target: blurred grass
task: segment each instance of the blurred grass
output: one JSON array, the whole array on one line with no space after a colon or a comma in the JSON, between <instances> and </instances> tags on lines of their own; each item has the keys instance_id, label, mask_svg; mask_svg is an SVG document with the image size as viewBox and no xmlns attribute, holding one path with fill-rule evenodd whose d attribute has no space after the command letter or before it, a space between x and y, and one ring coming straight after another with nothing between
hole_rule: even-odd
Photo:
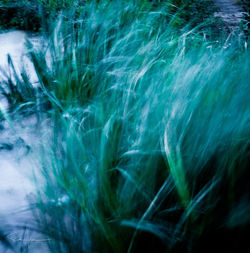
<instances>
[{"instance_id":1,"label":"blurred grass","mask_svg":"<svg viewBox=\"0 0 250 253\"><path fill-rule=\"evenodd\" d=\"M55 20L62 10L64 12L68 11L72 13L72 9L74 9L73 15L71 19L77 20L78 16L84 9L86 5L91 4L95 5L104 4L109 5L111 1L103 0L99 1L97 0L91 1L93 0L0 0L0 14L1 18L0 23L0 28L5 29L14 28L31 31L40 31L47 28L51 22ZM176 16L175 23L176 21L176 26L182 27L187 21L191 24L196 25L206 21L210 18L214 11L213 2L210 0L184 0L186 1L166 0L153 1L147 0L133 0L134 7L139 11L142 7L146 11L152 11L161 8L165 8L166 4L169 8L169 14L175 14ZM131 0L129 0L126 4L130 4ZM127 1L120 1L125 4Z\"/></svg>"},{"instance_id":2,"label":"blurred grass","mask_svg":"<svg viewBox=\"0 0 250 253\"><path fill-rule=\"evenodd\" d=\"M28 43L29 54L39 80L38 88L34 91L27 78L8 78L14 83L4 85L13 97L24 96L22 89L30 92L25 101L16 98L22 104L29 101L37 105L36 113L50 119L52 128L43 130L48 133L48 139L43 139L40 154L44 179L38 179L38 188L34 213L39 231L52 238L47 242L52 252L208 252L220 247L229 252L237 252L237 248L249 249L244 236L249 226L249 200L249 173L247 169L249 162L250 109L249 92L249 52L244 42L232 37L225 41L208 41L204 35L207 31L203 25L193 28L186 26L181 30L177 29L176 22L178 15L172 15L168 4L149 11L143 4L139 9L131 2L114 1L85 5L76 22L69 22L63 14L52 27L53 31L47 45L39 52ZM238 216L244 216L244 222L237 222ZM12 86L18 90L11 93ZM237 239L236 234L240 234L242 239Z\"/></svg>"}]
</instances>

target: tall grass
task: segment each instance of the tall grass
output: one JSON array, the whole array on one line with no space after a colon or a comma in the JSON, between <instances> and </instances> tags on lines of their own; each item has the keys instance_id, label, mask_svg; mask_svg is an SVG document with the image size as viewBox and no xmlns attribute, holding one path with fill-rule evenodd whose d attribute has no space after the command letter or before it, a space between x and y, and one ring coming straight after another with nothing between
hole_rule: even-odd
<instances>
[{"instance_id":1,"label":"tall grass","mask_svg":"<svg viewBox=\"0 0 250 253\"><path fill-rule=\"evenodd\" d=\"M236 233L245 234L249 225L249 204L247 198L249 191L249 174L247 170L249 159L249 130L250 104L248 96L250 90L248 73L249 51L235 42L234 38L223 43L206 41L204 33L197 28L177 31L175 27L176 15L169 16L168 7L149 12L143 4L139 10L131 3L115 2L96 5L86 5L77 22L69 24L62 16L57 23L48 45L44 51L35 51L29 46L30 56L35 68L40 87L39 96L46 100L46 109L53 126L46 130L49 137L45 140L40 153L44 178L38 186L34 213L39 231L51 238L47 242L51 252L167 252L197 252L214 250L215 244L235 253L238 245L247 250L247 242L243 239L235 239L235 243L225 242L224 238L236 238ZM244 216L243 224L237 217Z\"/></svg>"}]
</instances>

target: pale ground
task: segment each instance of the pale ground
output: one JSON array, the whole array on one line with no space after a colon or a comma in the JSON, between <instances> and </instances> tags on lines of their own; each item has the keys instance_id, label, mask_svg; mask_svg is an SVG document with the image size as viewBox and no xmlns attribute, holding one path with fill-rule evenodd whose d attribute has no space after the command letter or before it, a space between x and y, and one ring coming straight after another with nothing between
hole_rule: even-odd
<instances>
[{"instance_id":1,"label":"pale ground","mask_svg":"<svg viewBox=\"0 0 250 253\"><path fill-rule=\"evenodd\" d=\"M31 241L30 243L26 241L30 239L40 239L38 234L29 235L25 234L28 239L23 241L19 240L23 234L23 226L32 222L32 216L27 196L35 193L34 173L37 173L38 164L38 160L33 149L39 142L39 136L37 135L35 118L31 117L25 120L16 119L12 122L4 122L4 129L0 129L0 226L9 237L15 246L17 244L21 247L29 244L30 252L46 252L45 247L45 243ZM31 64L23 54L26 51L24 46L27 34L21 31L13 31L0 34L0 66L5 69L7 68L7 54L10 54L16 67L19 67L23 62L30 71L31 76L34 81L36 78ZM0 105L2 110L6 110L6 105L1 98ZM39 38L32 37L33 44L39 42ZM0 253L5 252L0 244Z\"/></svg>"},{"instance_id":2,"label":"pale ground","mask_svg":"<svg viewBox=\"0 0 250 253\"><path fill-rule=\"evenodd\" d=\"M237 28L237 27L242 20L244 16L243 8L238 4L241 1L233 0L214 0L215 5L219 10L216 14L215 12L215 16L222 18L222 19L227 27L228 27L230 31L232 31Z\"/></svg>"}]
</instances>

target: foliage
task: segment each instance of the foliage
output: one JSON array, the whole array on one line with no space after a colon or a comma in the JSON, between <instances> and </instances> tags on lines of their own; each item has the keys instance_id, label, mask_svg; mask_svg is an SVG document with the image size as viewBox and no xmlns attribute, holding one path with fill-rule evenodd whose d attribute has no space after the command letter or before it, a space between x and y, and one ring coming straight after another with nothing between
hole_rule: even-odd
<instances>
[{"instance_id":1,"label":"foliage","mask_svg":"<svg viewBox=\"0 0 250 253\"><path fill-rule=\"evenodd\" d=\"M35 67L44 95L51 104L50 116L53 123L51 145L47 140L42 152L43 170L46 180L45 187L39 193L40 199L36 216L42 232L54 239L48 243L54 252L72 251L77 252L138 252L145 250L160 252L187 252L189 248L198 253L203 247L208 248L216 242L222 247L231 250L233 246L217 240L216 231L229 236L245 232L240 225L231 226L234 215L234 205L241 205L241 196L246 196L249 174L246 169L249 156L249 94L248 76L249 52L235 44L233 40L222 45L207 41L195 30L179 33L165 19L166 12L162 9L158 12L136 12L132 5L123 6L121 2L115 2L110 5L100 5L96 8L86 8L78 22L70 25L61 18L48 45L52 61L46 61L45 53L31 52L30 56Z\"/></svg>"},{"instance_id":2,"label":"foliage","mask_svg":"<svg viewBox=\"0 0 250 253\"><path fill-rule=\"evenodd\" d=\"M75 17L76 19L86 5L92 2L102 5L103 4L109 4L109 1L105 0L100 1L62 0L16 0L12 1L8 0L0 0L0 13L1 17L0 26L5 29L14 27L20 29L37 31L41 28L41 24L44 23L48 25L53 18L53 21L60 11L64 11L68 9L72 10L74 6L76 16ZM124 4L131 2L133 2L134 6L138 11L142 8L148 9L148 11L161 8L168 5L169 9L169 14L176 16L175 20L177 27L183 27L184 23L192 21L193 26L198 24L207 20L213 12L211 1L176 1L170 0L164 1L160 1L138 0L134 1L128 0L130 1L120 1Z\"/></svg>"},{"instance_id":3,"label":"foliage","mask_svg":"<svg viewBox=\"0 0 250 253\"><path fill-rule=\"evenodd\" d=\"M25 0L21 1L0 1L0 13L1 17L0 24L0 28L3 29L16 28L25 30L38 31L40 28L42 21L42 11L39 7L38 2L35 0Z\"/></svg>"},{"instance_id":4,"label":"foliage","mask_svg":"<svg viewBox=\"0 0 250 253\"><path fill-rule=\"evenodd\" d=\"M15 68L10 55L8 55L8 70L0 69L2 74L2 78L0 81L0 91L1 95L5 98L9 106L8 111L10 113L14 111L16 112L20 110L29 114L33 111L33 113L37 102L37 98L36 96L37 92L30 81L28 73L24 69L19 74Z\"/></svg>"},{"instance_id":5,"label":"foliage","mask_svg":"<svg viewBox=\"0 0 250 253\"><path fill-rule=\"evenodd\" d=\"M47 135L39 153L44 177L37 182L37 194L34 198L36 205L34 212L39 231L51 238L47 242L51 252L213 252L215 246L229 252L237 252L238 248L248 250L248 242L243 236L249 228L249 203L247 199L249 192L249 173L246 168L249 161L249 119L250 115L248 66L249 62L249 50L232 38L222 42L207 41L199 27L186 26L181 30L177 30L178 15L172 15L171 6L167 4L148 9L148 5L136 5L132 2L113 1L96 4L87 3L79 14L77 21L72 20L65 14L53 25L52 37L47 37L49 43L40 52L28 45L29 54L39 80L39 87L36 91L47 107L46 119L50 121L52 127L44 130ZM16 84L6 84L8 92L14 86L16 96L36 104L38 103L31 84L15 75ZM38 114L44 115L44 108L39 106ZM244 222L237 222L238 216L244 216ZM30 91L28 97L20 90ZM236 238L225 242L224 238Z\"/></svg>"}]
</instances>

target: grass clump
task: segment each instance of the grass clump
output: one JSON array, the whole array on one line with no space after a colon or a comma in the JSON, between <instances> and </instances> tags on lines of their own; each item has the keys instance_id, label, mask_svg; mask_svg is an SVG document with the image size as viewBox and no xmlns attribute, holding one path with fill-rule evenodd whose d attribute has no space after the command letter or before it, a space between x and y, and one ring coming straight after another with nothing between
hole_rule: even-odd
<instances>
[{"instance_id":1,"label":"grass clump","mask_svg":"<svg viewBox=\"0 0 250 253\"><path fill-rule=\"evenodd\" d=\"M168 63L159 61L159 50L147 60L144 55L142 64L129 66L129 71L120 71L120 66L113 65L112 75L117 72L123 76L115 77L103 93L96 94L80 107L70 107L61 114L55 114L56 124L53 133L53 143L44 167L48 181L41 210L51 218L41 221L42 228L47 231L56 224L55 228L60 234L50 232L56 237L57 247L74 248L81 252L137 252L146 248L155 249L159 252L185 252L190 242L200 250L198 240L207 234L208 245L217 242L213 234L220 225L222 233L234 234L235 229L223 230L231 219L231 210L247 193L248 178L247 165L249 142L249 131L247 127L249 116L249 104L246 93L248 91L246 62L248 58L245 53L232 59L234 51L226 52L215 49L211 55L210 49L203 48L201 57L200 49L182 55L181 50L176 49L176 55ZM75 241L77 224L81 236L77 237L80 241ZM51 198L56 200L51 208L50 202ZM68 222L73 222L72 227L68 227ZM146 56L151 51L145 51ZM236 225L238 231L243 231ZM222 247L228 247L221 242Z\"/></svg>"},{"instance_id":2,"label":"grass clump","mask_svg":"<svg viewBox=\"0 0 250 253\"><path fill-rule=\"evenodd\" d=\"M0 69L2 75L2 79L0 82L0 92L2 96L6 101L8 105L8 113L12 113L20 111L24 112L28 114L34 112L36 106L37 100L37 96L36 98L37 93L36 89L33 85L26 70L24 68L19 74L17 71L9 54L8 57L8 70Z\"/></svg>"}]
</instances>

